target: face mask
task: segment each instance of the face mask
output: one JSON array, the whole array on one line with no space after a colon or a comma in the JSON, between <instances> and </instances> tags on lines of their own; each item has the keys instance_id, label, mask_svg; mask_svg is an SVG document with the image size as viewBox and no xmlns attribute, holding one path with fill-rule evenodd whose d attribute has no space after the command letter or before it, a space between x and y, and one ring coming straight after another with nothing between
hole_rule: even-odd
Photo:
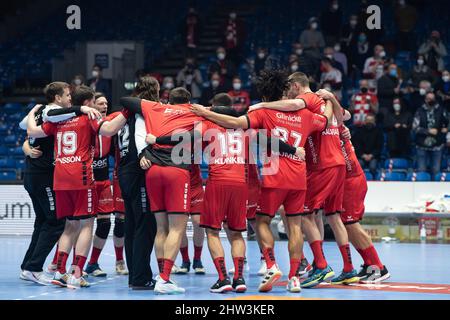
<instances>
[{"instance_id":1,"label":"face mask","mask_svg":"<svg viewBox=\"0 0 450 320\"><path fill-rule=\"evenodd\" d=\"M336 52L340 52L341 48L340 45L336 45L335 44L334 49Z\"/></svg>"},{"instance_id":2,"label":"face mask","mask_svg":"<svg viewBox=\"0 0 450 320\"><path fill-rule=\"evenodd\" d=\"M260 59L264 59L265 55L264 53L258 53L258 58Z\"/></svg>"},{"instance_id":3,"label":"face mask","mask_svg":"<svg viewBox=\"0 0 450 320\"><path fill-rule=\"evenodd\" d=\"M333 10L338 10L339 6L338 4L333 4L332 7Z\"/></svg>"},{"instance_id":4,"label":"face mask","mask_svg":"<svg viewBox=\"0 0 450 320\"><path fill-rule=\"evenodd\" d=\"M418 60L417 61L418 65L421 66L424 64L424 60L420 59Z\"/></svg>"},{"instance_id":5,"label":"face mask","mask_svg":"<svg viewBox=\"0 0 450 320\"><path fill-rule=\"evenodd\" d=\"M95 70L93 70L92 73L92 77L97 78L99 76L99 72Z\"/></svg>"},{"instance_id":6,"label":"face mask","mask_svg":"<svg viewBox=\"0 0 450 320\"><path fill-rule=\"evenodd\" d=\"M212 79L211 84L213 88L217 88L218 87L220 82L218 81L220 80L213 80Z\"/></svg>"},{"instance_id":7,"label":"face mask","mask_svg":"<svg viewBox=\"0 0 450 320\"><path fill-rule=\"evenodd\" d=\"M296 49L295 53L300 56L301 54L302 56L303 50L303 49Z\"/></svg>"},{"instance_id":8,"label":"face mask","mask_svg":"<svg viewBox=\"0 0 450 320\"><path fill-rule=\"evenodd\" d=\"M449 82L450 80L450 76L443 76L442 79L444 82Z\"/></svg>"},{"instance_id":9,"label":"face mask","mask_svg":"<svg viewBox=\"0 0 450 320\"><path fill-rule=\"evenodd\" d=\"M168 82L165 84L165 88L170 90L174 87L174 83L172 82Z\"/></svg>"},{"instance_id":10,"label":"face mask","mask_svg":"<svg viewBox=\"0 0 450 320\"><path fill-rule=\"evenodd\" d=\"M291 70L292 72L296 72L298 69L298 65L297 64L293 64L292 66L291 64Z\"/></svg>"},{"instance_id":11,"label":"face mask","mask_svg":"<svg viewBox=\"0 0 450 320\"><path fill-rule=\"evenodd\" d=\"M368 92L368 88L364 87L362 87L361 90L361 92L365 94L366 93Z\"/></svg>"},{"instance_id":12,"label":"face mask","mask_svg":"<svg viewBox=\"0 0 450 320\"><path fill-rule=\"evenodd\" d=\"M231 12L230 17L232 20L236 19L237 15L236 13L232 13Z\"/></svg>"},{"instance_id":13,"label":"face mask","mask_svg":"<svg viewBox=\"0 0 450 320\"><path fill-rule=\"evenodd\" d=\"M318 28L318 24L319 23L315 22L311 24L311 27L314 31L315 30Z\"/></svg>"},{"instance_id":14,"label":"face mask","mask_svg":"<svg viewBox=\"0 0 450 320\"><path fill-rule=\"evenodd\" d=\"M405 5L405 1L403 0L399 0L399 2L398 2L400 6L404 6Z\"/></svg>"},{"instance_id":15,"label":"face mask","mask_svg":"<svg viewBox=\"0 0 450 320\"><path fill-rule=\"evenodd\" d=\"M332 60L333 59L333 55L329 54L327 55L326 56L326 57Z\"/></svg>"},{"instance_id":16,"label":"face mask","mask_svg":"<svg viewBox=\"0 0 450 320\"><path fill-rule=\"evenodd\" d=\"M398 112L399 111L401 110L401 105L399 104L394 104L393 106L394 110Z\"/></svg>"},{"instance_id":17,"label":"face mask","mask_svg":"<svg viewBox=\"0 0 450 320\"><path fill-rule=\"evenodd\" d=\"M217 56L219 60L224 60L225 58L225 53L218 53Z\"/></svg>"},{"instance_id":18,"label":"face mask","mask_svg":"<svg viewBox=\"0 0 450 320\"><path fill-rule=\"evenodd\" d=\"M367 38L365 37L367 36L362 35L360 36L359 37L359 42L361 43L365 43Z\"/></svg>"},{"instance_id":19,"label":"face mask","mask_svg":"<svg viewBox=\"0 0 450 320\"><path fill-rule=\"evenodd\" d=\"M423 96L426 94L426 89L420 88L419 91L420 95Z\"/></svg>"},{"instance_id":20,"label":"face mask","mask_svg":"<svg viewBox=\"0 0 450 320\"><path fill-rule=\"evenodd\" d=\"M386 56L386 52L385 51L381 51L379 54L379 57L384 58Z\"/></svg>"},{"instance_id":21,"label":"face mask","mask_svg":"<svg viewBox=\"0 0 450 320\"><path fill-rule=\"evenodd\" d=\"M357 25L358 21L356 20L350 20L350 26L355 27Z\"/></svg>"},{"instance_id":22,"label":"face mask","mask_svg":"<svg viewBox=\"0 0 450 320\"><path fill-rule=\"evenodd\" d=\"M82 84L82 83L81 79L75 79L74 82L74 84L78 86Z\"/></svg>"},{"instance_id":23,"label":"face mask","mask_svg":"<svg viewBox=\"0 0 450 320\"><path fill-rule=\"evenodd\" d=\"M393 77L397 77L397 70L393 69L389 71L389 75Z\"/></svg>"},{"instance_id":24,"label":"face mask","mask_svg":"<svg viewBox=\"0 0 450 320\"><path fill-rule=\"evenodd\" d=\"M233 88L235 91L239 91L241 88L241 83L233 83Z\"/></svg>"}]
</instances>

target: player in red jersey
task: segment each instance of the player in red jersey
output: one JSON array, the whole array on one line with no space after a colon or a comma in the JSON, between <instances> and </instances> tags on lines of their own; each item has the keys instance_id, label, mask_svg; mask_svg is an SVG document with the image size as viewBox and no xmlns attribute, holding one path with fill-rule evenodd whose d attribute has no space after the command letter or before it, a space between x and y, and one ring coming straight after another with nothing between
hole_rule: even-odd
<instances>
[{"instance_id":1,"label":"player in red jersey","mask_svg":"<svg viewBox=\"0 0 450 320\"><path fill-rule=\"evenodd\" d=\"M56 210L58 219L67 218L64 232L59 241L57 268L54 278L53 283L71 288L86 287L90 285L82 276L82 272L92 239L93 220L97 212L96 205L96 193L92 167L93 159L93 141L99 127L98 120L90 120L85 114L59 123L45 123L41 126L37 127L34 119L33 108L28 119L28 135L37 138L52 135L56 137L54 152L56 157L54 187L56 198ZM94 102L94 92L86 86L81 86L72 95L72 100L75 105L86 105L93 108ZM69 275L66 272L66 262L73 245L74 237L79 231L79 235L76 246L76 267L73 274Z\"/></svg>"},{"instance_id":2,"label":"player in red jersey","mask_svg":"<svg viewBox=\"0 0 450 320\"><path fill-rule=\"evenodd\" d=\"M86 273L95 277L106 277L107 274L99 267L98 260L103 249L110 231L111 226L110 215L115 212L111 182L109 178L109 163L108 158L111 151L112 138L98 134L95 139L95 149L93 166L94 170L94 176L98 200L97 209L97 224L93 241L91 256L86 268ZM123 256L124 234L124 212L116 214L113 233L113 239L116 256L116 273L123 275L128 275ZM95 107L102 115L105 120L108 109L108 102L105 96L101 93L95 93Z\"/></svg>"},{"instance_id":3,"label":"player in red jersey","mask_svg":"<svg viewBox=\"0 0 450 320\"><path fill-rule=\"evenodd\" d=\"M273 283L279 279L282 275L276 263L273 250L274 241L270 228L270 222L280 205L284 205L288 219L290 233L289 244L289 251L291 259L291 265L287 289L292 292L297 292L301 291L297 273L300 263L303 241L301 226L301 217L304 211L304 203L306 192L306 165L298 156L291 156L281 153L279 158L277 157L264 165L263 176L263 185L260 204L261 210L257 215L257 230L268 270L262 282L259 287L259 291L266 292L271 290ZM272 110L258 110L241 117L237 118L216 114L198 106L192 106L194 112L222 126L230 128L262 128L271 130L271 133L299 148L305 145L306 139L312 132L325 130L328 123L327 118L331 119L333 111L330 103L325 109L326 116L318 115L306 110L301 110L294 112L280 112ZM287 79L282 71L264 71L258 79L258 88L264 101L274 101L280 99L288 85ZM305 103L300 100L287 101L305 108Z\"/></svg>"},{"instance_id":4,"label":"player in red jersey","mask_svg":"<svg viewBox=\"0 0 450 320\"><path fill-rule=\"evenodd\" d=\"M286 96L291 99L299 99L303 100L307 108L317 114L323 114L325 103L324 98L333 104L334 116L326 131L309 136L306 146L306 159L308 174L308 186L305 204L307 212L314 213L304 218L303 230L307 237L314 255L314 269L308 278L302 282L302 287L311 288L333 276L323 255L321 234L318 230L314 217L320 209L324 209L325 216L335 235L344 263L344 271L331 282L338 284L358 282L357 273L352 264L347 232L338 214L342 211L342 206L345 176L345 162L340 147L338 124L342 124L344 117L341 106L332 93L325 90L319 90L320 96L310 91L308 78L304 73L296 72L289 77L290 86ZM281 101L274 108L278 110L296 110L293 106Z\"/></svg>"},{"instance_id":5,"label":"player in red jersey","mask_svg":"<svg viewBox=\"0 0 450 320\"><path fill-rule=\"evenodd\" d=\"M343 211L341 212L340 216L347 230L349 239L363 259L364 263L358 275L360 282L368 284L378 283L390 278L389 272L379 259L378 254L372 242L370 237L360 224L364 214L364 201L367 191L367 182L364 172L359 163L353 146L351 142L348 130L345 126L340 126L342 150L346 164L346 175L344 191Z\"/></svg>"}]
</instances>

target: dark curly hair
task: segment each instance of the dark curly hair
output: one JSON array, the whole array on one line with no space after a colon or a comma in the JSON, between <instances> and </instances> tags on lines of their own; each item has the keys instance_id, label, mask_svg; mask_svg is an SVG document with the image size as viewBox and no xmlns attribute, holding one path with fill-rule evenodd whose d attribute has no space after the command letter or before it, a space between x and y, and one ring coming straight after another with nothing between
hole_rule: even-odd
<instances>
[{"instance_id":1,"label":"dark curly hair","mask_svg":"<svg viewBox=\"0 0 450 320\"><path fill-rule=\"evenodd\" d=\"M284 92L288 89L288 73L284 70L278 69L276 70L264 70L260 72L260 74L256 80L256 87L258 92L261 96L263 100L268 101L275 101L280 100L283 96Z\"/></svg>"},{"instance_id":2,"label":"dark curly hair","mask_svg":"<svg viewBox=\"0 0 450 320\"><path fill-rule=\"evenodd\" d=\"M159 102L159 84L156 78L149 76L145 76L141 78L140 78L136 86L132 95L132 96L147 100Z\"/></svg>"}]
</instances>

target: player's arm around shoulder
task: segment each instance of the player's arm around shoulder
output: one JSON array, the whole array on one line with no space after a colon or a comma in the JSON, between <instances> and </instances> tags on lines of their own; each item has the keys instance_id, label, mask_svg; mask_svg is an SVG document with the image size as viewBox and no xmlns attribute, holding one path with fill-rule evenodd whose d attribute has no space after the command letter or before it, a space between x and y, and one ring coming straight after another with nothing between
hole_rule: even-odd
<instances>
[{"instance_id":1,"label":"player's arm around shoulder","mask_svg":"<svg viewBox=\"0 0 450 320\"><path fill-rule=\"evenodd\" d=\"M306 105L303 99L286 99L288 100L283 100L268 102L261 102L257 104L253 105L249 107L249 112L254 111L260 109L270 109L285 112L290 112L300 110L306 108Z\"/></svg>"},{"instance_id":2,"label":"player's arm around shoulder","mask_svg":"<svg viewBox=\"0 0 450 320\"><path fill-rule=\"evenodd\" d=\"M35 118L36 111L42 106L38 105L37 105L29 112L27 120L27 134L29 137L36 138L40 138L48 136L48 135L44 130L42 126L37 126Z\"/></svg>"},{"instance_id":3,"label":"player's arm around shoulder","mask_svg":"<svg viewBox=\"0 0 450 320\"><path fill-rule=\"evenodd\" d=\"M100 124L99 133L103 136L111 137L112 136L116 135L125 125L128 118L129 114L128 110L123 110L123 111L112 114L104 119Z\"/></svg>"},{"instance_id":4,"label":"player's arm around shoulder","mask_svg":"<svg viewBox=\"0 0 450 320\"><path fill-rule=\"evenodd\" d=\"M222 114L216 113L210 110L208 110L202 106L194 103L191 107L191 111L197 115L213 122L225 128L238 129L247 129L248 125L247 116L234 117Z\"/></svg>"}]
</instances>

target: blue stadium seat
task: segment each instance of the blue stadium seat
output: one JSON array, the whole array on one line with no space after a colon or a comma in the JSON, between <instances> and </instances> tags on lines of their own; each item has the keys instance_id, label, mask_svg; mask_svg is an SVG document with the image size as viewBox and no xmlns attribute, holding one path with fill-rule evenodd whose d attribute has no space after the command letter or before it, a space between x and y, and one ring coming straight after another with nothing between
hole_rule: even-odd
<instances>
[{"instance_id":1,"label":"blue stadium seat","mask_svg":"<svg viewBox=\"0 0 450 320\"><path fill-rule=\"evenodd\" d=\"M16 172L15 170L11 169L9 170L0 170L0 181L7 181L16 180L17 177Z\"/></svg>"},{"instance_id":2,"label":"blue stadium seat","mask_svg":"<svg viewBox=\"0 0 450 320\"><path fill-rule=\"evenodd\" d=\"M17 136L13 134L9 135L4 138L4 143L8 145L15 145L18 140Z\"/></svg>"},{"instance_id":3,"label":"blue stadium seat","mask_svg":"<svg viewBox=\"0 0 450 320\"><path fill-rule=\"evenodd\" d=\"M8 148L4 146L0 146L0 156L7 155L8 153Z\"/></svg>"},{"instance_id":4,"label":"blue stadium seat","mask_svg":"<svg viewBox=\"0 0 450 320\"><path fill-rule=\"evenodd\" d=\"M13 155L23 155L23 151L21 146L16 146L18 147L13 148Z\"/></svg>"},{"instance_id":5,"label":"blue stadium seat","mask_svg":"<svg viewBox=\"0 0 450 320\"><path fill-rule=\"evenodd\" d=\"M386 159L385 164L385 169L393 170L397 169L407 170L409 167L409 162L407 159L399 158L389 158L391 159Z\"/></svg>"},{"instance_id":6,"label":"blue stadium seat","mask_svg":"<svg viewBox=\"0 0 450 320\"><path fill-rule=\"evenodd\" d=\"M2 157L4 158L0 158L0 168L15 168L15 163L14 159L10 158L8 158Z\"/></svg>"},{"instance_id":7,"label":"blue stadium seat","mask_svg":"<svg viewBox=\"0 0 450 320\"><path fill-rule=\"evenodd\" d=\"M4 105L3 110L6 114L13 114L19 112L17 111L21 111L22 105L19 103L8 103Z\"/></svg>"},{"instance_id":8,"label":"blue stadium seat","mask_svg":"<svg viewBox=\"0 0 450 320\"><path fill-rule=\"evenodd\" d=\"M392 171L394 172L387 171L379 173L377 181L378 180L383 181L405 181L406 175L404 172Z\"/></svg>"},{"instance_id":9,"label":"blue stadium seat","mask_svg":"<svg viewBox=\"0 0 450 320\"><path fill-rule=\"evenodd\" d=\"M450 173L446 172L444 172L436 174L435 179L435 181L448 181L446 182L450 181Z\"/></svg>"},{"instance_id":10,"label":"blue stadium seat","mask_svg":"<svg viewBox=\"0 0 450 320\"><path fill-rule=\"evenodd\" d=\"M406 178L407 181L416 181L420 182L427 181L431 181L431 175L427 172L409 172Z\"/></svg>"},{"instance_id":11,"label":"blue stadium seat","mask_svg":"<svg viewBox=\"0 0 450 320\"><path fill-rule=\"evenodd\" d=\"M367 180L370 181L374 180L374 178L372 174L373 173L371 173L367 171L364 172Z\"/></svg>"},{"instance_id":12,"label":"blue stadium seat","mask_svg":"<svg viewBox=\"0 0 450 320\"><path fill-rule=\"evenodd\" d=\"M25 158L19 158L21 159L16 159L15 162L15 168L18 169L24 170L26 165L26 161Z\"/></svg>"}]
</instances>

